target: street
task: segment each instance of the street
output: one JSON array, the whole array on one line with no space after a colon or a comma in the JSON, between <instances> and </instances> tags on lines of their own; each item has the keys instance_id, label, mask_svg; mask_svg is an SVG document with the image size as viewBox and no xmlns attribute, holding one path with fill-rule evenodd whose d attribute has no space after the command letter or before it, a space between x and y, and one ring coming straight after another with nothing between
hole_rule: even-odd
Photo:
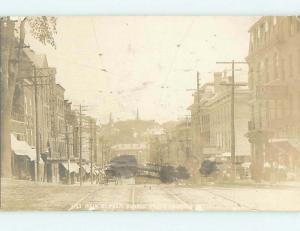
<instances>
[{"instance_id":1,"label":"street","mask_svg":"<svg viewBox=\"0 0 300 231\"><path fill-rule=\"evenodd\" d=\"M127 184L117 185L113 184L105 185L91 185L87 183L81 187L78 185L65 185L41 183L37 184L33 182L11 180L2 182L2 210L54 210L58 211L62 210L75 211L150 211L253 211L295 211L300 209L300 186L263 186L259 187L255 186L187 186L143 184Z\"/></svg>"}]
</instances>

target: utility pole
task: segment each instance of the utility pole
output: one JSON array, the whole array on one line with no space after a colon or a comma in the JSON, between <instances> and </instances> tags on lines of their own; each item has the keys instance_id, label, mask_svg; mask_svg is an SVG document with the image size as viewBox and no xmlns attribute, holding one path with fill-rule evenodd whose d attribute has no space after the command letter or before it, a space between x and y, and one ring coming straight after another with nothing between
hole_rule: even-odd
<instances>
[{"instance_id":1,"label":"utility pole","mask_svg":"<svg viewBox=\"0 0 300 231\"><path fill-rule=\"evenodd\" d=\"M90 143L89 141L90 146L89 144L90 148L90 176L91 184L93 184L93 123L92 125L93 121L91 119L90 122L90 141L89 139Z\"/></svg>"},{"instance_id":2,"label":"utility pole","mask_svg":"<svg viewBox=\"0 0 300 231\"><path fill-rule=\"evenodd\" d=\"M93 184L93 159L92 161L93 157L93 153L92 155L93 149L92 151L93 138L91 137L90 136L89 143L90 159L91 159L90 162L90 176L91 184Z\"/></svg>"},{"instance_id":3,"label":"utility pole","mask_svg":"<svg viewBox=\"0 0 300 231\"><path fill-rule=\"evenodd\" d=\"M196 121L195 128L196 130L192 133L194 137L196 138L191 140L193 140L192 144L193 150L194 153L194 149L197 152L201 153L201 141L202 143L201 136L201 124L200 107L200 93L199 95L200 89L200 75L198 71L197 72L197 88L195 89L185 89L188 91L196 91L197 97L197 102L194 103L198 106L196 106ZM199 136L196 135L199 134ZM210 73L209 71L208 73Z\"/></svg>"},{"instance_id":4,"label":"utility pole","mask_svg":"<svg viewBox=\"0 0 300 231\"><path fill-rule=\"evenodd\" d=\"M185 136L186 134L185 140L186 149L185 147L186 150L186 157L189 158L190 158L190 154L189 143L189 133L188 135L189 129L189 120L188 122L189 118L189 115L184 116L186 117L186 127L185 131L186 129Z\"/></svg>"},{"instance_id":5,"label":"utility pole","mask_svg":"<svg viewBox=\"0 0 300 231\"><path fill-rule=\"evenodd\" d=\"M197 97L198 111L199 116L200 114L200 97L199 93L200 89L200 79L199 72L197 72ZM199 117L200 119L200 116Z\"/></svg>"},{"instance_id":6,"label":"utility pole","mask_svg":"<svg viewBox=\"0 0 300 231\"><path fill-rule=\"evenodd\" d=\"M231 64L232 72L231 81L232 82L227 85L230 86L231 86L231 178L232 182L234 182L236 177L236 163L235 146L235 142L236 138L235 133L235 85L236 87L235 80L235 64L248 64L245 62L238 62L233 60L230 62L217 62L217 64Z\"/></svg>"},{"instance_id":7,"label":"utility pole","mask_svg":"<svg viewBox=\"0 0 300 231\"><path fill-rule=\"evenodd\" d=\"M167 130L166 134L167 138L166 136L167 140L167 155L168 163L170 164L171 163L170 158L170 143L169 134Z\"/></svg>"},{"instance_id":8,"label":"utility pole","mask_svg":"<svg viewBox=\"0 0 300 231\"><path fill-rule=\"evenodd\" d=\"M101 155L102 153L101 158L101 165L103 170L104 166L104 138L102 138L101 147Z\"/></svg>"},{"instance_id":9,"label":"utility pole","mask_svg":"<svg viewBox=\"0 0 300 231\"><path fill-rule=\"evenodd\" d=\"M68 127L66 123L65 129L66 131L65 130L66 134L65 132L66 144L67 157L68 161L68 176L67 181L69 185L70 183L70 159L69 144L69 140Z\"/></svg>"},{"instance_id":10,"label":"utility pole","mask_svg":"<svg viewBox=\"0 0 300 231\"><path fill-rule=\"evenodd\" d=\"M202 145L201 134L201 122L200 105L200 76L198 71L197 73L197 109L198 125L198 132L199 136L198 139L199 139L197 143L199 142L199 145L197 145L198 148L197 149L199 153L203 153L202 152L202 147L201 143ZM201 154L200 159L202 159L202 154ZM197 133L195 134L196 136L197 138Z\"/></svg>"},{"instance_id":11,"label":"utility pole","mask_svg":"<svg viewBox=\"0 0 300 231\"><path fill-rule=\"evenodd\" d=\"M51 76L54 72L53 73L53 68L37 68L33 64L33 76L28 76L20 77L19 76L18 81L23 81L25 79L30 79L32 80L32 84L25 84L22 82L23 86L33 86L34 88L35 108L35 125L36 147L36 151L35 172L35 182L38 182L40 179L39 165L40 155L40 134L39 129L40 131L39 125L39 121L38 102L39 104L38 97L38 86L49 86L49 83L38 83L38 79L46 78L47 79L51 78ZM48 71L48 73L43 73L43 69L44 70ZM38 72L39 74L36 73Z\"/></svg>"},{"instance_id":12,"label":"utility pole","mask_svg":"<svg viewBox=\"0 0 300 231\"><path fill-rule=\"evenodd\" d=\"M80 185L81 187L83 183L82 174L82 119L84 108L88 106L84 106L80 104L81 105L76 105L79 106L79 164L80 168L79 169L80 181Z\"/></svg>"},{"instance_id":13,"label":"utility pole","mask_svg":"<svg viewBox=\"0 0 300 231\"><path fill-rule=\"evenodd\" d=\"M35 166L36 164L35 173L35 182L38 182L40 178L39 177L39 158L40 160L39 151L39 118L38 107L38 103L37 80L36 68L34 65L33 69L34 73L34 82L33 80L34 85L35 103L35 107L36 125L36 161Z\"/></svg>"},{"instance_id":14,"label":"utility pole","mask_svg":"<svg viewBox=\"0 0 300 231\"><path fill-rule=\"evenodd\" d=\"M80 118L79 125L79 138L80 154L80 167L79 171L80 175L80 186L82 186L82 106L80 103L79 108L79 112L80 110L79 114Z\"/></svg>"}]
</instances>

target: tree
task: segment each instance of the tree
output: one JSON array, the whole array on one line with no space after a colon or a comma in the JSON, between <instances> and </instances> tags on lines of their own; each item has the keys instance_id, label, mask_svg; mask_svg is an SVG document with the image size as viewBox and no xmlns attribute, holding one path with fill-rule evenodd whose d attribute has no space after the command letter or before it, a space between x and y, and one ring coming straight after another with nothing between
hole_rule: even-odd
<instances>
[{"instance_id":1,"label":"tree","mask_svg":"<svg viewBox=\"0 0 300 231\"><path fill-rule=\"evenodd\" d=\"M161 182L166 183L170 183L174 182L174 181L176 177L176 172L174 167L172 166L163 166L161 169L159 175L160 173L160 178Z\"/></svg>"},{"instance_id":2,"label":"tree","mask_svg":"<svg viewBox=\"0 0 300 231\"><path fill-rule=\"evenodd\" d=\"M216 162L215 161L205 160L204 160L201 165L201 168L199 170L200 174L201 174L207 177L208 176L216 172L217 170Z\"/></svg>"},{"instance_id":3,"label":"tree","mask_svg":"<svg viewBox=\"0 0 300 231\"><path fill-rule=\"evenodd\" d=\"M185 167L180 165L181 166L179 166L176 168L177 174L176 174L178 179L189 179L190 177L190 175L188 171Z\"/></svg>"},{"instance_id":4,"label":"tree","mask_svg":"<svg viewBox=\"0 0 300 231\"><path fill-rule=\"evenodd\" d=\"M20 74L19 66L22 61L22 51L25 45L25 28L30 28L30 32L33 37L45 45L48 44L55 48L54 35L57 33L56 28L56 18L54 17L38 16L40 17L22 17L17 20L13 20L9 17L4 17L0 18L0 96L1 100L0 127L0 142L1 164L1 177L11 177L12 173L11 160L10 124L12 108L12 103L17 79Z\"/></svg>"}]
</instances>

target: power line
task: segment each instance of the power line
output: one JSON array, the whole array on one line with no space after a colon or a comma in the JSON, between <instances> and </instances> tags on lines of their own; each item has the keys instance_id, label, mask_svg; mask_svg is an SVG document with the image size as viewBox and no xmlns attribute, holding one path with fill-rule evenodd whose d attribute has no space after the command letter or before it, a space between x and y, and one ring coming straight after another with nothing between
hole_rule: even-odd
<instances>
[{"instance_id":1,"label":"power line","mask_svg":"<svg viewBox=\"0 0 300 231\"><path fill-rule=\"evenodd\" d=\"M97 45L98 52L100 52L99 45L99 43L97 35L95 28L95 24L93 19L93 15L91 18L93 30L94 36L96 43L96 47Z\"/></svg>"},{"instance_id":2,"label":"power line","mask_svg":"<svg viewBox=\"0 0 300 231\"><path fill-rule=\"evenodd\" d=\"M226 85L231 86L231 178L233 182L235 181L236 173L236 156L235 151L236 145L235 138L236 140L235 129L235 89L236 85L235 80L235 64L248 64L245 62L238 62L234 60L230 61L232 62L225 61L227 62L217 62L217 64L231 64L232 72L231 81L232 82Z\"/></svg>"},{"instance_id":3,"label":"power line","mask_svg":"<svg viewBox=\"0 0 300 231\"><path fill-rule=\"evenodd\" d=\"M167 85L169 78L173 70L174 65L176 61L179 50L180 46L181 47L189 32L192 27L193 23L194 23L195 19L192 19L191 23L188 26L182 38L177 44L176 51L171 64L170 67L170 68L165 80L164 85ZM163 93L165 92L166 88L164 88L164 89L160 96L160 101L161 101Z\"/></svg>"}]
</instances>

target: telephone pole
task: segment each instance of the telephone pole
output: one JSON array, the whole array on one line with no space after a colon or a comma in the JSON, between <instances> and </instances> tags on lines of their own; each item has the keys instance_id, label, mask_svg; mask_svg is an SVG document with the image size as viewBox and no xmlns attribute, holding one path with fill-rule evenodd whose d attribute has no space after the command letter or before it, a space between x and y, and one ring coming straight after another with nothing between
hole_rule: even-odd
<instances>
[{"instance_id":1,"label":"telephone pole","mask_svg":"<svg viewBox=\"0 0 300 231\"><path fill-rule=\"evenodd\" d=\"M195 140L193 137L191 144L192 142L192 147L193 153L196 152L201 153L202 151L202 146L201 127L200 104L200 74L197 70L197 76L196 74L197 82L197 88L195 89L185 89L188 91L196 91L196 93L197 99L196 97L197 102L195 102L196 106L196 121L195 128L197 130L192 133L195 138ZM200 159L202 158L200 155ZM210 73L209 71L208 73Z\"/></svg>"},{"instance_id":2,"label":"telephone pole","mask_svg":"<svg viewBox=\"0 0 300 231\"><path fill-rule=\"evenodd\" d=\"M49 81L48 83L43 83L42 79L44 78L49 79L54 73L55 75L55 69L53 68L37 68L33 64L32 69L33 67L33 76L23 76L19 77L17 81L22 81L26 79L32 80L32 84L25 84L22 82L23 86L33 87L34 88L35 108L35 138L36 151L35 172L35 182L38 182L40 179L39 165L40 155L40 147L41 135L39 131L40 130L39 125L39 117L38 106L39 102L38 93L38 86L48 86L50 85ZM40 82L40 84L38 80L42 80Z\"/></svg>"},{"instance_id":3,"label":"telephone pole","mask_svg":"<svg viewBox=\"0 0 300 231\"><path fill-rule=\"evenodd\" d=\"M79 112L80 110L79 114L80 118L79 125L79 139L80 155L80 163L79 167L80 166L79 170L80 178L80 186L82 186L82 106L80 103L79 108Z\"/></svg>"},{"instance_id":4,"label":"telephone pole","mask_svg":"<svg viewBox=\"0 0 300 231\"><path fill-rule=\"evenodd\" d=\"M104 167L104 138L102 138L101 145L101 166L103 170Z\"/></svg>"},{"instance_id":5,"label":"telephone pole","mask_svg":"<svg viewBox=\"0 0 300 231\"><path fill-rule=\"evenodd\" d=\"M195 149L198 150L199 153L201 153L200 160L202 159L202 142L201 138L202 140L201 133L201 122L200 105L200 76L198 71L197 73L197 112L198 124L197 128L198 127L199 140L198 141L196 144L199 142L199 145L194 145L198 148ZM197 138L197 134L196 132L196 136Z\"/></svg>"},{"instance_id":6,"label":"telephone pole","mask_svg":"<svg viewBox=\"0 0 300 231\"><path fill-rule=\"evenodd\" d=\"M90 164L90 176L91 184L93 184L93 159L92 161L93 156L92 152L93 152L92 148L93 142L93 138L91 137L90 136L89 143L90 159L91 159Z\"/></svg>"},{"instance_id":7,"label":"telephone pole","mask_svg":"<svg viewBox=\"0 0 300 231\"><path fill-rule=\"evenodd\" d=\"M70 158L69 143L69 137L68 126L66 122L65 131L66 147L67 154L68 164L68 174L67 183L70 184Z\"/></svg>"},{"instance_id":8,"label":"telephone pole","mask_svg":"<svg viewBox=\"0 0 300 231\"><path fill-rule=\"evenodd\" d=\"M81 187L83 183L82 170L82 120L83 112L87 106L84 106L80 104L81 105L76 105L79 106L79 164L80 168L79 169L80 181L80 185Z\"/></svg>"},{"instance_id":9,"label":"telephone pole","mask_svg":"<svg viewBox=\"0 0 300 231\"><path fill-rule=\"evenodd\" d=\"M245 62L236 61L232 60L231 62L215 62L218 64L231 64L232 72L231 81L232 82L226 85L231 86L231 178L232 182L234 182L236 177L236 162L235 143L236 140L235 129L235 86L239 86L235 84L235 64L248 64Z\"/></svg>"},{"instance_id":10,"label":"telephone pole","mask_svg":"<svg viewBox=\"0 0 300 231\"><path fill-rule=\"evenodd\" d=\"M40 147L39 140L39 118L38 107L38 103L37 80L36 68L34 65L33 69L34 73L34 82L33 80L34 85L35 103L35 107L36 125L36 160L35 177L35 181L38 182L40 178L39 177L39 158L40 160L39 151L39 145Z\"/></svg>"},{"instance_id":11,"label":"telephone pole","mask_svg":"<svg viewBox=\"0 0 300 231\"><path fill-rule=\"evenodd\" d=\"M190 146L189 141L190 141L189 134L189 115L186 115L185 118L186 122L185 120L186 124L185 133L185 142L186 158L190 158L190 149L189 144Z\"/></svg>"},{"instance_id":12,"label":"telephone pole","mask_svg":"<svg viewBox=\"0 0 300 231\"><path fill-rule=\"evenodd\" d=\"M200 89L200 79L199 72L197 72L197 97L198 111L199 115L200 113L199 114L200 109L200 97L199 93Z\"/></svg>"}]
</instances>

